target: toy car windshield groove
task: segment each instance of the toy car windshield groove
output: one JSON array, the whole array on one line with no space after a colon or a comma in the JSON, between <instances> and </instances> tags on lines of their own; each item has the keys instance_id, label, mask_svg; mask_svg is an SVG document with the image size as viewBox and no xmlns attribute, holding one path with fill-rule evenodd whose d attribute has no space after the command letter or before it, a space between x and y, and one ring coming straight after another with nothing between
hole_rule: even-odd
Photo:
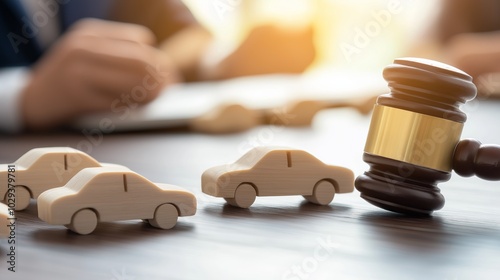
<instances>
[{"instance_id":1,"label":"toy car windshield groove","mask_svg":"<svg viewBox=\"0 0 500 280\"><path fill-rule=\"evenodd\" d=\"M148 221L152 226L163 229L169 229L175 226L179 216L193 216L196 212L196 198L192 193L173 185L153 183L142 176L124 167L104 167L100 168L86 168L73 177L66 185L46 191L38 197L38 214L40 219L50 224L57 225L62 225L79 234L88 234L93 232L99 222L105 222L135 219L142 219Z\"/></svg>"},{"instance_id":2,"label":"toy car windshield groove","mask_svg":"<svg viewBox=\"0 0 500 280\"><path fill-rule=\"evenodd\" d=\"M243 208L249 208L255 200L256 196L272 196L301 195L310 202L320 205L327 205L333 200L335 193L348 193L354 190L354 175L351 170L343 167L326 165L310 154L301 150L278 147L256 147L248 152L234 163L213 167L205 171L202 176L202 191L209 195L223 198L231 205Z\"/></svg>"}]
</instances>

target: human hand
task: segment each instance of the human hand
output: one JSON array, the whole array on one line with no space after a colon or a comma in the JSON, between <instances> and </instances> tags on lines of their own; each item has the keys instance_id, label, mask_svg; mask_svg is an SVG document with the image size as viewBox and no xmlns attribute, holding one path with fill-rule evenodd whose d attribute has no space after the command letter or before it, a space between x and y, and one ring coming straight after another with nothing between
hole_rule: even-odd
<instances>
[{"instance_id":1,"label":"human hand","mask_svg":"<svg viewBox=\"0 0 500 280\"><path fill-rule=\"evenodd\" d=\"M77 23L62 37L53 46L32 69L29 83L22 94L22 112L26 128L36 130L52 128L67 123L76 117L91 112L108 110L113 112L113 104L119 104L133 108L139 104L147 103L155 98L164 86L174 82L178 77L175 68L166 55L152 46L155 42L155 38L151 31L144 27L138 25L105 21L92 19L86 19Z\"/></svg>"},{"instance_id":2,"label":"human hand","mask_svg":"<svg viewBox=\"0 0 500 280\"><path fill-rule=\"evenodd\" d=\"M466 33L455 35L445 47L444 49L446 60L448 63L468 73L477 81L481 75L500 72L500 31L496 31L494 32L472 33Z\"/></svg>"},{"instance_id":3,"label":"human hand","mask_svg":"<svg viewBox=\"0 0 500 280\"><path fill-rule=\"evenodd\" d=\"M312 27L309 27L297 30L284 29L273 25L264 25L254 28L237 49L221 62L211 74L215 78L231 78L250 75L277 73L302 73L313 61L316 54L314 43L314 36Z\"/></svg>"}]
</instances>

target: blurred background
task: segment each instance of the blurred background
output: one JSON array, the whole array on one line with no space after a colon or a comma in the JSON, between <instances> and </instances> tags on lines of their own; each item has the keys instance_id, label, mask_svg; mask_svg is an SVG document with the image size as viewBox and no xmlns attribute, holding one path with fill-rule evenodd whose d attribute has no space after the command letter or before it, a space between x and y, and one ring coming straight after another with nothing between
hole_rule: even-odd
<instances>
[{"instance_id":1,"label":"blurred background","mask_svg":"<svg viewBox=\"0 0 500 280\"><path fill-rule=\"evenodd\" d=\"M131 110L139 117L171 112L165 119L196 117L200 109L180 106L202 100L204 93L211 91L210 102L241 105L262 111L284 106L297 101L328 101L326 107L358 106L360 95L366 100L357 109L366 114L373 105L373 97L387 91L387 86L381 75L382 69L397 57L412 56L434 59L455 66L471 75L483 96L498 96L500 88L500 19L497 14L500 9L500 2L485 0L424 0L418 1L388 0L161 0L140 2L131 0L75 0L62 3L55 0L4 0L0 10L1 33L10 40L0 41L0 71L1 94L6 102L0 104L0 131L44 130L71 124L81 117L99 112L108 113L123 121ZM250 77L245 84L234 84L226 90L221 90L222 85L227 86L236 78ZM283 86L282 100L270 102L269 96L277 96L275 86ZM198 91L198 98L191 94L182 101L184 91ZM196 89L185 86L190 82L205 83ZM132 110L152 103L158 104L142 111ZM251 79L273 74L275 78ZM142 85L153 77L157 83ZM275 77L289 75L285 81ZM171 93L177 89L178 97ZM132 106L127 98L134 100ZM249 102L260 107L250 106Z\"/></svg>"},{"instance_id":2,"label":"blurred background","mask_svg":"<svg viewBox=\"0 0 500 280\"><path fill-rule=\"evenodd\" d=\"M407 55L412 46L430 26L439 11L440 1L358 0L353 1L345 0L211 0L207 1L193 0L184 0L195 15L215 36L219 44L219 51L235 48L253 29L264 26L273 26L307 40L308 30L313 29L312 38L316 52L314 62L308 67L307 71L332 68L355 70L379 71L398 56Z\"/></svg>"}]
</instances>

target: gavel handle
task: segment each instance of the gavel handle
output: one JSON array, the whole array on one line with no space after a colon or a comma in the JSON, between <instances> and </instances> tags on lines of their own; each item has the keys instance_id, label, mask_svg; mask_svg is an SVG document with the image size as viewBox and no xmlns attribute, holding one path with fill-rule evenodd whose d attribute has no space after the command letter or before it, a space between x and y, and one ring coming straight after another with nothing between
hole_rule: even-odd
<instances>
[{"instance_id":1,"label":"gavel handle","mask_svg":"<svg viewBox=\"0 0 500 280\"><path fill-rule=\"evenodd\" d=\"M458 175L467 177L474 175L486 180L500 180L500 145L483 145L479 141L472 139L464 139L458 143L455 149L453 159L453 168Z\"/></svg>"}]
</instances>

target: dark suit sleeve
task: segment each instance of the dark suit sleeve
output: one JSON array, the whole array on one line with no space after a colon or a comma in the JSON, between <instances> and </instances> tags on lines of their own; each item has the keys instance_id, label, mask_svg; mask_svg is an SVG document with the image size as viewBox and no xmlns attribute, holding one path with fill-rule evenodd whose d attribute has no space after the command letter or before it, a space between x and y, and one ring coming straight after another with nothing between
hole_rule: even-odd
<instances>
[{"instance_id":1,"label":"dark suit sleeve","mask_svg":"<svg viewBox=\"0 0 500 280\"><path fill-rule=\"evenodd\" d=\"M189 26L198 25L197 21L187 7L179 0L146 0L142 1L134 0L121 0L116 1L110 12L109 20L139 24L150 28L156 36L159 43L177 32Z\"/></svg>"}]
</instances>

